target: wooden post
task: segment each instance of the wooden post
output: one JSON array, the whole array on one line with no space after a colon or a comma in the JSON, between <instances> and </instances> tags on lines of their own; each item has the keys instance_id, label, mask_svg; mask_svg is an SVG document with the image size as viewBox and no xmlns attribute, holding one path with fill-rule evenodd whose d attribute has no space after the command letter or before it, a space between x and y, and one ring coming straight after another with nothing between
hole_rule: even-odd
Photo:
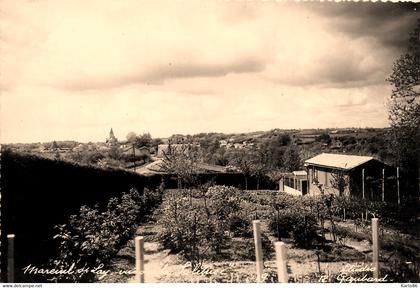
<instances>
[{"instance_id":1,"label":"wooden post","mask_svg":"<svg viewBox=\"0 0 420 288\"><path fill-rule=\"evenodd\" d=\"M285 244L279 241L275 243L276 261L277 268L278 274L278 282L281 283L288 283L287 262L287 256Z\"/></svg>"},{"instance_id":2,"label":"wooden post","mask_svg":"<svg viewBox=\"0 0 420 288\"><path fill-rule=\"evenodd\" d=\"M365 199L365 169L362 169L362 199Z\"/></svg>"},{"instance_id":3,"label":"wooden post","mask_svg":"<svg viewBox=\"0 0 420 288\"><path fill-rule=\"evenodd\" d=\"M346 210L347 209L343 208L343 215L344 219L342 220L346 221Z\"/></svg>"},{"instance_id":4,"label":"wooden post","mask_svg":"<svg viewBox=\"0 0 420 288\"><path fill-rule=\"evenodd\" d=\"M261 223L258 219L253 221L253 226L254 240L255 246L256 264L257 282L262 282L263 266L263 254L262 250L261 233Z\"/></svg>"},{"instance_id":5,"label":"wooden post","mask_svg":"<svg viewBox=\"0 0 420 288\"><path fill-rule=\"evenodd\" d=\"M385 202L385 168L383 168L382 171L382 202Z\"/></svg>"},{"instance_id":6,"label":"wooden post","mask_svg":"<svg viewBox=\"0 0 420 288\"><path fill-rule=\"evenodd\" d=\"M397 167L397 191L398 205L400 205L400 186L399 177L400 179L399 175L400 177L399 172L399 167Z\"/></svg>"},{"instance_id":7,"label":"wooden post","mask_svg":"<svg viewBox=\"0 0 420 288\"><path fill-rule=\"evenodd\" d=\"M139 283L144 283L144 239L142 236L139 236L135 237L135 245L136 265L136 277L135 281Z\"/></svg>"},{"instance_id":8,"label":"wooden post","mask_svg":"<svg viewBox=\"0 0 420 288\"><path fill-rule=\"evenodd\" d=\"M279 208L277 211L277 230L278 238L279 242L281 240L280 233L280 228L279 217L280 219L279 214Z\"/></svg>"},{"instance_id":9,"label":"wooden post","mask_svg":"<svg viewBox=\"0 0 420 288\"><path fill-rule=\"evenodd\" d=\"M7 235L8 243L8 250L7 273L7 282L10 283L14 283L15 281L15 270L14 251L14 241L15 235L13 234L9 234Z\"/></svg>"},{"instance_id":10,"label":"wooden post","mask_svg":"<svg viewBox=\"0 0 420 288\"><path fill-rule=\"evenodd\" d=\"M373 277L375 278L379 278L379 243L378 224L378 218L372 218L372 242L373 250L372 259L374 271L373 272Z\"/></svg>"},{"instance_id":11,"label":"wooden post","mask_svg":"<svg viewBox=\"0 0 420 288\"><path fill-rule=\"evenodd\" d=\"M135 156L135 149L134 142L132 147L133 149L133 169L134 173L136 171L136 167L135 163L136 165Z\"/></svg>"},{"instance_id":12,"label":"wooden post","mask_svg":"<svg viewBox=\"0 0 420 288\"><path fill-rule=\"evenodd\" d=\"M316 253L317 259L318 273L321 273L320 258L320 253L319 251L315 251Z\"/></svg>"}]
</instances>

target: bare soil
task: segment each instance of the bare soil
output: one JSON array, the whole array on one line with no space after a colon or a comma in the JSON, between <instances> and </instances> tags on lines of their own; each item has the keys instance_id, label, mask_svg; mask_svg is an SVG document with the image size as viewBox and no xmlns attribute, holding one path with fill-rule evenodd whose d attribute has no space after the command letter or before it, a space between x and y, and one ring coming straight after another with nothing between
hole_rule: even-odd
<instances>
[{"instance_id":1,"label":"bare soil","mask_svg":"<svg viewBox=\"0 0 420 288\"><path fill-rule=\"evenodd\" d=\"M236 261L205 261L203 270L198 273L192 272L190 266L179 254L171 254L169 250L163 248L157 240L156 236L160 228L156 223L151 222L139 227L135 235L145 236L145 283L250 283L255 282L255 262L251 260L238 260L244 257L239 254ZM296 248L290 239L281 239L286 243L288 258L288 270L291 282L316 282L320 275L331 275L338 274L342 268L351 263L360 263L370 259L370 242L366 240L361 241L351 238L346 241L346 245L340 248L334 247L333 251L321 253L319 263L316 250L311 250ZM104 282L113 283L120 282L135 282L134 275L118 275L117 271L124 270L133 270L135 263L134 241L129 241L126 246L122 249L111 263L110 268L114 273L101 281ZM270 255L264 262L264 282L276 282L275 255ZM263 226L263 232L267 235L269 240L274 243L277 239L267 231L267 227ZM238 251L229 251L233 253Z\"/></svg>"}]
</instances>

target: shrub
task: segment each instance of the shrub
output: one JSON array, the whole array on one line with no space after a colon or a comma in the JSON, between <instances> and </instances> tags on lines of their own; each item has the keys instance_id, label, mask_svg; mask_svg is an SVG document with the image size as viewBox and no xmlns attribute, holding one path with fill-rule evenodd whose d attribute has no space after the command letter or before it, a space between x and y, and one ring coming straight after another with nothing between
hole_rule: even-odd
<instances>
[{"instance_id":1,"label":"shrub","mask_svg":"<svg viewBox=\"0 0 420 288\"><path fill-rule=\"evenodd\" d=\"M289 208L291 208L298 204L298 201L301 201L300 197L299 199L289 194L282 192L279 193L274 195L273 199L272 200L272 207L277 210Z\"/></svg>"},{"instance_id":2,"label":"shrub","mask_svg":"<svg viewBox=\"0 0 420 288\"><path fill-rule=\"evenodd\" d=\"M295 243L298 247L308 248L311 247L314 241L317 237L317 223L316 218L313 214L307 213L302 214L296 220L296 222L293 228L293 239Z\"/></svg>"},{"instance_id":3,"label":"shrub","mask_svg":"<svg viewBox=\"0 0 420 288\"><path fill-rule=\"evenodd\" d=\"M53 238L57 241L58 251L57 260L53 260L51 264L63 269L68 269L73 263L77 266L81 266L92 267L101 263L105 263L115 256L119 250L127 241L133 237L138 221L150 208L144 205L156 205L157 198L150 198L150 195L146 193L140 196L136 189L131 189L128 193L124 193L120 198L111 198L109 201L105 211L100 211L97 204L94 209L87 206L82 206L78 214L70 216L68 223L55 226L57 233ZM94 274L88 273L79 278L80 275L60 275L53 280L77 282L89 282L94 280Z\"/></svg>"},{"instance_id":4,"label":"shrub","mask_svg":"<svg viewBox=\"0 0 420 288\"><path fill-rule=\"evenodd\" d=\"M162 187L161 187L155 190L144 188L143 194L141 195L139 200L142 205L141 206L143 209L142 214L145 215L149 214L152 211L162 202L163 191Z\"/></svg>"},{"instance_id":5,"label":"shrub","mask_svg":"<svg viewBox=\"0 0 420 288\"><path fill-rule=\"evenodd\" d=\"M317 237L317 220L315 212L307 208L302 202L290 201L286 202L282 202L286 208L281 210L277 210L272 216L269 222L269 229L279 237L292 237L297 246L306 248L311 247L314 241Z\"/></svg>"},{"instance_id":6,"label":"shrub","mask_svg":"<svg viewBox=\"0 0 420 288\"><path fill-rule=\"evenodd\" d=\"M297 216L293 209L286 209L285 210L281 210L276 212L269 221L268 225L271 231L276 234L279 238L284 237L290 237L291 232L292 232L297 220Z\"/></svg>"},{"instance_id":7,"label":"shrub","mask_svg":"<svg viewBox=\"0 0 420 288\"><path fill-rule=\"evenodd\" d=\"M252 237L252 231L251 220L242 213L239 213L234 215L230 218L229 229L235 237L244 237L249 238L247 237Z\"/></svg>"},{"instance_id":8,"label":"shrub","mask_svg":"<svg viewBox=\"0 0 420 288\"><path fill-rule=\"evenodd\" d=\"M181 252L186 259L191 262L192 269L200 269L203 259L207 256L209 251L213 251L216 255L220 255L223 248L228 245L229 239L228 231L236 233L240 233L242 224L239 224L243 218L239 216L238 212L240 208L240 193L238 189L232 187L220 186L213 186L208 188L207 193L195 193L191 190L179 191L174 191L166 196L160 209L158 222L163 228L158 237L164 246L174 252ZM243 229L247 229L244 224Z\"/></svg>"},{"instance_id":9,"label":"shrub","mask_svg":"<svg viewBox=\"0 0 420 288\"><path fill-rule=\"evenodd\" d=\"M213 238L211 234L215 232L215 227L212 223L204 206L196 201L189 202L187 198L172 193L165 199L159 212L160 216L158 222L163 228L158 237L164 247L169 249L173 252L181 252L184 258L191 263L191 268L194 270L200 269L206 252L212 247L211 241Z\"/></svg>"},{"instance_id":10,"label":"shrub","mask_svg":"<svg viewBox=\"0 0 420 288\"><path fill-rule=\"evenodd\" d=\"M278 193L272 200L272 205L275 211L271 217L268 224L271 231L276 234L279 238L284 237L292 237L296 245L300 247L310 247L312 243L317 237L317 222L316 213L324 213L323 203L318 197L309 197L297 198L285 193Z\"/></svg>"}]
</instances>

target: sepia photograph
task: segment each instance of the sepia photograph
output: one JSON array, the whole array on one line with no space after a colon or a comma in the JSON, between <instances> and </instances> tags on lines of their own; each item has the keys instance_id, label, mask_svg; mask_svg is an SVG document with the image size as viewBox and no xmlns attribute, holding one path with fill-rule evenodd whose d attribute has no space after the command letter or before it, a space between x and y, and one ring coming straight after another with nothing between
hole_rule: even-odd
<instances>
[{"instance_id":1,"label":"sepia photograph","mask_svg":"<svg viewBox=\"0 0 420 288\"><path fill-rule=\"evenodd\" d=\"M190 285L249 283L295 283L321 287L325 283L366 285L392 283L399 287L417 287L420 279L420 4L415 2L314 1L106 0L0 0L0 280L2 287L45 287L75 283L110 286L125 283L183 283Z\"/></svg>"}]
</instances>

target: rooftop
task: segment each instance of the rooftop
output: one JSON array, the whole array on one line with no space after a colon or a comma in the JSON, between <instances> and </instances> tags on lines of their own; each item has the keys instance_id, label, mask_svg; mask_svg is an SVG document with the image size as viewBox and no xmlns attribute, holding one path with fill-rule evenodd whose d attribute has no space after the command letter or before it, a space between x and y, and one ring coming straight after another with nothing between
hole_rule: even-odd
<instances>
[{"instance_id":1,"label":"rooftop","mask_svg":"<svg viewBox=\"0 0 420 288\"><path fill-rule=\"evenodd\" d=\"M295 171L291 172L294 174L292 175L299 176L307 176L307 172L304 170L297 170L299 171Z\"/></svg>"},{"instance_id":2,"label":"rooftop","mask_svg":"<svg viewBox=\"0 0 420 288\"><path fill-rule=\"evenodd\" d=\"M371 160L375 158L368 156L363 156L349 155L337 154L323 153L305 161L305 166L311 165L328 167L340 169L345 170L350 170Z\"/></svg>"}]
</instances>

